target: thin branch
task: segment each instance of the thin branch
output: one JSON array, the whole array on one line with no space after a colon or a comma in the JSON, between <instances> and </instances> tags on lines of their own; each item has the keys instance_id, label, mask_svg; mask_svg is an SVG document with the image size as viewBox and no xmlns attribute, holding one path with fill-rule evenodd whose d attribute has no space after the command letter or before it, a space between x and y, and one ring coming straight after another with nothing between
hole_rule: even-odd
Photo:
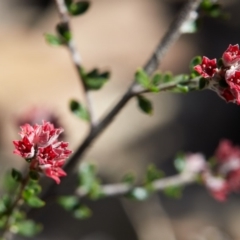
<instances>
[{"instance_id":1,"label":"thin branch","mask_svg":"<svg viewBox=\"0 0 240 240\"><path fill-rule=\"evenodd\" d=\"M177 40L181 34L181 28L189 18L190 14L196 10L200 4L201 0L189 0L180 12L179 14L170 26L169 30L167 32L163 38L160 42L155 51L145 66L144 69L147 73L151 75L157 68L170 46L172 46ZM64 168L67 172L71 172L75 167L77 165L78 161L82 155L85 151L93 142L105 129L113 120L116 116L122 109L132 97L136 95L136 90L135 92L136 85L134 80L129 88L119 101L106 115L102 120L100 120L98 125L96 125L92 132L88 135L84 141L73 155ZM177 85L173 83L168 84L163 85L165 86L160 85L160 90L166 90Z\"/></svg>"},{"instance_id":2,"label":"thin branch","mask_svg":"<svg viewBox=\"0 0 240 240\"><path fill-rule=\"evenodd\" d=\"M64 168L68 173L72 172L75 169L78 162L85 152L91 145L109 125L128 102L128 101L137 94L147 91L141 88L139 90L139 85L136 85L135 80L133 80L131 85L125 93L112 109L95 125L85 139L74 153L71 158L67 163ZM156 70L170 46L174 44L177 40L181 34L181 27L188 21L190 14L196 10L200 4L201 0L189 0L180 12L171 25L169 29L160 42L155 51L144 67L144 69L148 74L152 74ZM55 0L57 4L62 21L69 21L66 12L66 8L63 0ZM176 86L176 83L167 83L158 87L161 90L167 90L172 88ZM45 191L44 196L47 196L53 189L54 185L53 184ZM62 182L67 181L63 179Z\"/></svg>"},{"instance_id":3,"label":"thin branch","mask_svg":"<svg viewBox=\"0 0 240 240\"><path fill-rule=\"evenodd\" d=\"M89 111L91 127L93 128L96 123L97 123L94 112L93 107L92 100L90 94L90 93L87 89L86 85L82 79L80 74L81 66L81 57L78 51L74 41L72 31L71 32L70 19L67 7L64 0L55 0L61 22L61 23L66 24L66 25L69 30L71 34L71 39L66 44L67 47L69 51L76 70L80 80L81 85L84 90L87 107L88 111Z\"/></svg>"},{"instance_id":4,"label":"thin branch","mask_svg":"<svg viewBox=\"0 0 240 240\"><path fill-rule=\"evenodd\" d=\"M152 189L157 192L161 191L169 187L185 186L193 183L196 182L196 174L190 173L184 173L182 174L177 175L169 177L168 177L158 180L152 182ZM101 187L101 191L105 197L109 197L122 196L128 193L138 186L132 186L128 184L124 183L118 183L116 184L110 184L102 185ZM82 188L78 188L75 192L77 196L81 197L85 197L87 194Z\"/></svg>"}]
</instances>

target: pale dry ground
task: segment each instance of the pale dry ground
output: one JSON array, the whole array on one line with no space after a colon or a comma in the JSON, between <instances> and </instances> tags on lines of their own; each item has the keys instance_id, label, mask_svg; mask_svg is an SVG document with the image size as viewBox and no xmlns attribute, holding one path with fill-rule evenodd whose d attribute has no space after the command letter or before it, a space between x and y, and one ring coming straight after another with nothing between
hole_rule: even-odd
<instances>
[{"instance_id":1,"label":"pale dry ground","mask_svg":"<svg viewBox=\"0 0 240 240\"><path fill-rule=\"evenodd\" d=\"M72 149L76 148L87 132L87 125L74 117L68 110L68 103L71 98L75 98L84 101L76 73L75 73L66 49L50 47L45 42L43 38L43 32L52 32L57 20L57 15L46 15L44 21L36 28L31 31L10 17L16 12L7 11L6 3L0 2L2 16L0 26L0 102L1 116L0 120L2 151L4 157L1 170L4 170L6 165L21 165L19 158L13 158L11 153L13 148L11 141L17 138L17 130L15 126L15 118L29 107L34 106L43 106L54 110L61 120L62 124L66 126L67 138ZM124 0L120 1L102 0L93 0L91 10L84 16L72 20L74 35L85 66L90 69L96 66L103 69L109 69L112 73L111 80L102 91L92 94L94 105L98 117L112 106L124 92L131 82L135 69L143 65L150 55L169 24L170 16L164 6L161 9L155 0ZM136 107L136 103L133 99L115 120L115 121L93 146L85 158L98 163L101 174L112 180L118 180L126 170L133 169L139 174L143 173L147 164L151 161L142 150L132 152L129 146L150 131L159 128L176 115L178 111L178 103L176 98L169 94L163 94L159 96L150 96L156 106L154 116L150 117L140 113ZM135 212L129 210L140 240L174 239L167 220L162 215L157 198L153 198L150 202L141 205ZM171 57L167 57L162 66L163 69L169 69L175 72L180 72L182 68L187 69L183 64L191 58L195 46L190 40L183 38L171 51ZM174 228L183 239L190 239L187 232L199 231L210 224L204 217L191 216L184 219L174 220ZM161 153L162 159L172 154L172 149L181 149L181 142L176 142L172 140L174 146L168 147ZM235 234L236 239L240 238L238 227L231 225L232 230ZM239 216L232 214L233 218L239 223ZM27 13L22 14L20 19L27 18Z\"/></svg>"}]
</instances>

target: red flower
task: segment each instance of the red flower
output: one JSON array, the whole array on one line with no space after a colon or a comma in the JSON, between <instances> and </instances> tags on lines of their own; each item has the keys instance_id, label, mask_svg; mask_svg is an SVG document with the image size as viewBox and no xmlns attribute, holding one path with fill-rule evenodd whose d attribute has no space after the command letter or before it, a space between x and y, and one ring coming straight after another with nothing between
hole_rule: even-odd
<instances>
[{"instance_id":1,"label":"red flower","mask_svg":"<svg viewBox=\"0 0 240 240\"><path fill-rule=\"evenodd\" d=\"M201 64L194 67L194 70L198 72L203 78L208 78L213 77L215 73L216 73L218 69L217 68L216 59L214 59L210 60L210 59L204 56L202 60L202 62Z\"/></svg>"},{"instance_id":2,"label":"red flower","mask_svg":"<svg viewBox=\"0 0 240 240\"><path fill-rule=\"evenodd\" d=\"M226 66L230 66L236 62L240 60L240 53L239 46L238 44L234 45L231 45L231 43L225 52L224 52L222 57L224 65Z\"/></svg>"},{"instance_id":3,"label":"red flower","mask_svg":"<svg viewBox=\"0 0 240 240\"><path fill-rule=\"evenodd\" d=\"M217 157L218 162L223 163L229 161L230 157L231 158L237 159L236 158L240 160L240 148L236 146L233 146L232 142L231 144L231 141L225 139L220 142L217 149L215 153L216 159Z\"/></svg>"},{"instance_id":4,"label":"red flower","mask_svg":"<svg viewBox=\"0 0 240 240\"><path fill-rule=\"evenodd\" d=\"M217 200L221 202L225 201L229 192L228 184L227 183L223 178L212 176L211 174L207 173L204 176L204 181L207 188L210 192L213 197Z\"/></svg>"},{"instance_id":5,"label":"red flower","mask_svg":"<svg viewBox=\"0 0 240 240\"><path fill-rule=\"evenodd\" d=\"M220 91L220 96L226 100L228 102L235 102L235 97L231 90L228 88L224 89L221 93Z\"/></svg>"},{"instance_id":6,"label":"red flower","mask_svg":"<svg viewBox=\"0 0 240 240\"><path fill-rule=\"evenodd\" d=\"M59 177L66 176L66 174L61 168L64 164L66 160L72 152L72 151L68 149L68 143L62 142L57 141L59 134L63 132L63 128L54 128L54 126L48 122L43 121L42 125L35 124L34 126L27 124L21 127L20 135L23 139L20 141L15 141L13 142L16 148L14 151L14 153L23 157L30 161L30 169L40 172L43 172L47 176L54 179L56 183L60 183Z\"/></svg>"},{"instance_id":7,"label":"red flower","mask_svg":"<svg viewBox=\"0 0 240 240\"><path fill-rule=\"evenodd\" d=\"M221 141L215 155L217 159L218 163L218 168L219 174L220 174L225 178L228 185L229 190L232 191L240 191L240 148L236 146L233 146L231 142L227 140L222 140L224 141Z\"/></svg>"}]
</instances>

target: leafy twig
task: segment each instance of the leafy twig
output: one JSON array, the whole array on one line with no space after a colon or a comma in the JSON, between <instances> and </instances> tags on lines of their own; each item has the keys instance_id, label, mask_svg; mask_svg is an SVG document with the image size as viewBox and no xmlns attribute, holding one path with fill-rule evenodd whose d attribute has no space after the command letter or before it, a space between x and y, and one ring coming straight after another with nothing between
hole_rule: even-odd
<instances>
[{"instance_id":1,"label":"leafy twig","mask_svg":"<svg viewBox=\"0 0 240 240\"><path fill-rule=\"evenodd\" d=\"M21 184L18 192L15 199L12 204L10 208L8 209L7 216L5 224L3 228L3 234L2 232L3 239L10 239L11 237L11 235L9 235L9 226L11 219L12 214L15 209L21 206L23 202L22 201L22 194L25 188L28 183L29 179L29 174L27 174L25 178L21 180Z\"/></svg>"},{"instance_id":2,"label":"leafy twig","mask_svg":"<svg viewBox=\"0 0 240 240\"><path fill-rule=\"evenodd\" d=\"M169 187L174 187L185 186L193 183L196 182L196 174L192 173L188 172L190 173L184 173L169 177L168 177L153 181L151 184L151 190L156 191L161 191ZM101 188L101 193L106 197L110 197L121 196L126 194L130 192L135 188L138 186L133 186L129 184L125 183L117 183L115 184L110 184L102 185ZM82 197L86 196L88 194L80 187L75 192L77 196Z\"/></svg>"},{"instance_id":3,"label":"leafy twig","mask_svg":"<svg viewBox=\"0 0 240 240\"><path fill-rule=\"evenodd\" d=\"M70 19L67 7L64 0L55 0L56 5L58 10L62 25L63 24L65 24L71 36L70 40L68 41L67 41L66 45L70 53L73 62L77 72L80 79L80 83L81 83L85 93L86 102L88 111L90 116L90 120L91 126L92 128L96 123L96 121L93 109L92 99L91 98L90 93L87 89L87 87L83 80L82 80L80 72L81 72L81 57L78 51L74 41L72 32L71 31L70 23Z\"/></svg>"},{"instance_id":4,"label":"leafy twig","mask_svg":"<svg viewBox=\"0 0 240 240\"><path fill-rule=\"evenodd\" d=\"M145 66L144 69L149 75L153 73L157 68L170 46L172 46L177 39L178 39L181 34L181 28L186 21L188 21L190 14L196 10L200 4L201 0L189 0L180 12L176 18L171 25L169 29L163 38L160 42L155 51ZM147 91L141 88L139 89L139 85L137 85L134 80L133 82L127 91L111 110L99 122L89 134L84 141L72 156L72 157L69 161L65 167L66 171L70 172L74 169L78 162L80 158L85 151L93 142L105 129L108 126L131 98L138 94ZM159 86L159 90L166 90L175 87L177 83L169 83ZM136 88L138 89L136 92Z\"/></svg>"}]
</instances>

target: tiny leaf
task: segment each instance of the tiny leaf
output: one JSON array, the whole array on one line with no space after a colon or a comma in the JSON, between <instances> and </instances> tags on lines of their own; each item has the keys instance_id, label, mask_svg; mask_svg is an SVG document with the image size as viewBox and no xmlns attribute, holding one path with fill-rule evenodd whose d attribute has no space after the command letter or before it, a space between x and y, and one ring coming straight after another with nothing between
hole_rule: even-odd
<instances>
[{"instance_id":1,"label":"tiny leaf","mask_svg":"<svg viewBox=\"0 0 240 240\"><path fill-rule=\"evenodd\" d=\"M132 184L135 182L135 178L136 178L134 174L132 173L126 173L123 177L122 182L126 183L131 185Z\"/></svg>"},{"instance_id":2,"label":"tiny leaf","mask_svg":"<svg viewBox=\"0 0 240 240\"><path fill-rule=\"evenodd\" d=\"M146 98L140 95L137 96L138 104L139 108L145 113L151 115L153 114L153 107L151 101L150 101Z\"/></svg>"},{"instance_id":3,"label":"tiny leaf","mask_svg":"<svg viewBox=\"0 0 240 240\"><path fill-rule=\"evenodd\" d=\"M69 29L69 27L67 23L59 23L58 25L57 23L56 29L59 35L62 39L65 42L69 42L71 39L71 33Z\"/></svg>"},{"instance_id":4,"label":"tiny leaf","mask_svg":"<svg viewBox=\"0 0 240 240\"><path fill-rule=\"evenodd\" d=\"M30 170L29 175L31 179L37 181L35 180L39 180L40 176L38 172L36 171L31 171Z\"/></svg>"},{"instance_id":5,"label":"tiny leaf","mask_svg":"<svg viewBox=\"0 0 240 240\"><path fill-rule=\"evenodd\" d=\"M29 197L26 199L25 200L27 204L31 207L38 208L43 207L45 204L45 202L41 200L41 199L36 196L32 196L30 197Z\"/></svg>"},{"instance_id":6,"label":"tiny leaf","mask_svg":"<svg viewBox=\"0 0 240 240\"><path fill-rule=\"evenodd\" d=\"M134 200L142 201L147 199L149 196L149 191L146 189L142 187L138 187L134 188L131 192L126 195L128 197Z\"/></svg>"},{"instance_id":7,"label":"tiny leaf","mask_svg":"<svg viewBox=\"0 0 240 240\"><path fill-rule=\"evenodd\" d=\"M58 202L64 209L69 211L74 209L78 206L79 202L79 199L75 196L63 196L59 197L57 201L58 201Z\"/></svg>"},{"instance_id":8,"label":"tiny leaf","mask_svg":"<svg viewBox=\"0 0 240 240\"><path fill-rule=\"evenodd\" d=\"M13 168L12 171L12 177L15 181L20 182L22 180L22 176L21 172L20 172L17 170Z\"/></svg>"},{"instance_id":9,"label":"tiny leaf","mask_svg":"<svg viewBox=\"0 0 240 240\"><path fill-rule=\"evenodd\" d=\"M150 84L150 80L146 72L142 69L138 69L135 75L136 81L143 87L147 89L149 88Z\"/></svg>"},{"instance_id":10,"label":"tiny leaf","mask_svg":"<svg viewBox=\"0 0 240 240\"><path fill-rule=\"evenodd\" d=\"M53 46L58 46L62 44L62 43L61 39L57 36L50 34L45 34L44 37L45 35L45 39L47 42L48 43Z\"/></svg>"},{"instance_id":11,"label":"tiny leaf","mask_svg":"<svg viewBox=\"0 0 240 240\"><path fill-rule=\"evenodd\" d=\"M20 221L16 223L16 224L11 227L13 232L17 233L23 236L30 237L34 236L42 230L42 226L38 224L31 220L23 220L25 221Z\"/></svg>"},{"instance_id":12,"label":"tiny leaf","mask_svg":"<svg viewBox=\"0 0 240 240\"><path fill-rule=\"evenodd\" d=\"M180 84L177 84L175 88L171 89L171 92L180 93L185 93L189 92L189 88L190 87L186 86Z\"/></svg>"},{"instance_id":13,"label":"tiny leaf","mask_svg":"<svg viewBox=\"0 0 240 240\"><path fill-rule=\"evenodd\" d=\"M110 73L106 71L107 72L99 73L98 69L93 69L93 70L86 74L85 74L83 70L81 70L81 75L88 90L98 90L102 88L104 84L108 81L110 77Z\"/></svg>"},{"instance_id":14,"label":"tiny leaf","mask_svg":"<svg viewBox=\"0 0 240 240\"><path fill-rule=\"evenodd\" d=\"M163 83L167 83L171 82L173 77L171 73L170 72L166 72L163 76L163 81L162 79Z\"/></svg>"},{"instance_id":15,"label":"tiny leaf","mask_svg":"<svg viewBox=\"0 0 240 240\"><path fill-rule=\"evenodd\" d=\"M84 191L90 192L91 189L93 184L96 179L96 170L94 165L89 163L82 163L80 166L79 170L79 174L80 186L84 188L86 190Z\"/></svg>"},{"instance_id":16,"label":"tiny leaf","mask_svg":"<svg viewBox=\"0 0 240 240\"><path fill-rule=\"evenodd\" d=\"M183 188L179 186L170 186L172 187L168 187L164 189L163 193L167 196L171 198L173 198L178 199L182 197L182 192Z\"/></svg>"},{"instance_id":17,"label":"tiny leaf","mask_svg":"<svg viewBox=\"0 0 240 240\"><path fill-rule=\"evenodd\" d=\"M73 3L69 5L68 9L71 15L75 16L80 15L86 12L88 9L90 5L90 3L86 1L83 1L79 2Z\"/></svg>"},{"instance_id":18,"label":"tiny leaf","mask_svg":"<svg viewBox=\"0 0 240 240\"><path fill-rule=\"evenodd\" d=\"M186 164L185 159L185 157L183 153L179 153L175 159L174 161L174 165L176 169L178 172L182 172L184 169Z\"/></svg>"},{"instance_id":19,"label":"tiny leaf","mask_svg":"<svg viewBox=\"0 0 240 240\"><path fill-rule=\"evenodd\" d=\"M160 73L156 73L153 77L152 79L152 83L154 86L158 86L161 82L162 78L162 75Z\"/></svg>"},{"instance_id":20,"label":"tiny leaf","mask_svg":"<svg viewBox=\"0 0 240 240\"><path fill-rule=\"evenodd\" d=\"M200 91L201 89L205 89L203 88L205 87L207 83L206 79L202 78L200 78L199 83L199 87Z\"/></svg>"},{"instance_id":21,"label":"tiny leaf","mask_svg":"<svg viewBox=\"0 0 240 240\"><path fill-rule=\"evenodd\" d=\"M155 165L151 164L152 165L148 166L145 178L145 183L147 184L152 182L163 177L164 177L164 173L160 170L157 169Z\"/></svg>"},{"instance_id":22,"label":"tiny leaf","mask_svg":"<svg viewBox=\"0 0 240 240\"><path fill-rule=\"evenodd\" d=\"M195 66L201 64L202 60L201 56L197 56L193 58L190 63L190 67L189 65L191 73L198 74L199 75L194 69Z\"/></svg>"},{"instance_id":23,"label":"tiny leaf","mask_svg":"<svg viewBox=\"0 0 240 240\"><path fill-rule=\"evenodd\" d=\"M79 207L74 210L73 214L75 218L82 219L86 219L92 216L92 212L91 209L84 205L80 205Z\"/></svg>"},{"instance_id":24,"label":"tiny leaf","mask_svg":"<svg viewBox=\"0 0 240 240\"><path fill-rule=\"evenodd\" d=\"M88 112L86 108L84 107L78 102L76 100L72 100L70 103L70 108L73 113L78 117L83 120L88 121L90 120L90 117Z\"/></svg>"}]
</instances>

